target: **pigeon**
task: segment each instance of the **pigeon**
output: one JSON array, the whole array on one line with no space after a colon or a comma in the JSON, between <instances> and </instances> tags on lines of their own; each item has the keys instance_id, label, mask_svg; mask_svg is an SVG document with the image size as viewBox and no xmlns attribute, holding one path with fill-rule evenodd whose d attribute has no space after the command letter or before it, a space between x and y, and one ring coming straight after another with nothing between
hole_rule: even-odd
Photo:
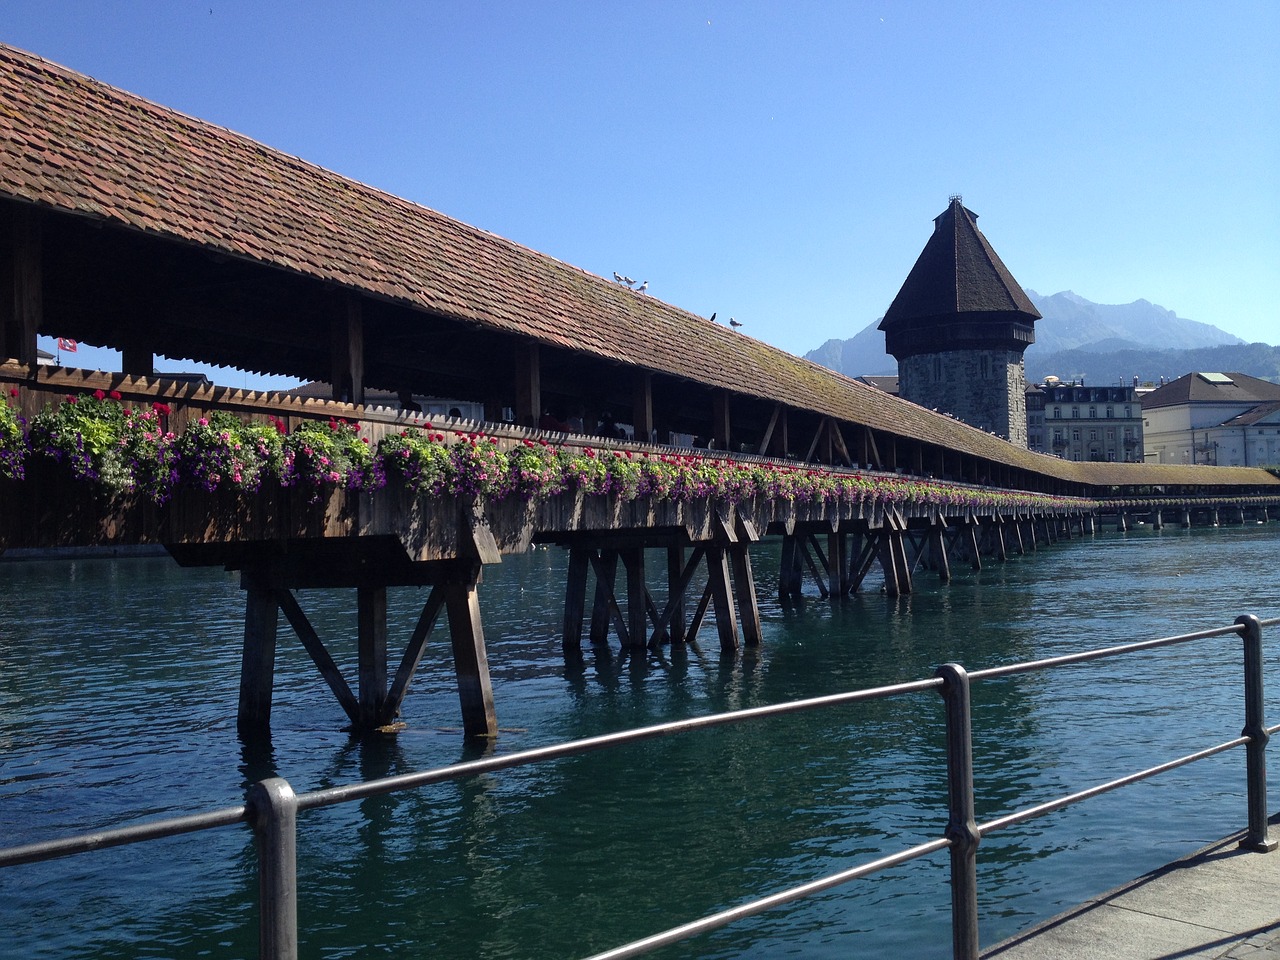
<instances>
[{"instance_id":1,"label":"pigeon","mask_svg":"<svg viewBox=\"0 0 1280 960\"><path fill-rule=\"evenodd\" d=\"M732 327L737 328L743 326L742 322L737 321L732 317L729 322Z\"/></svg>"},{"instance_id":2,"label":"pigeon","mask_svg":"<svg viewBox=\"0 0 1280 960\"><path fill-rule=\"evenodd\" d=\"M647 290L648 283L645 279L637 289L637 293L645 294Z\"/></svg>"}]
</instances>

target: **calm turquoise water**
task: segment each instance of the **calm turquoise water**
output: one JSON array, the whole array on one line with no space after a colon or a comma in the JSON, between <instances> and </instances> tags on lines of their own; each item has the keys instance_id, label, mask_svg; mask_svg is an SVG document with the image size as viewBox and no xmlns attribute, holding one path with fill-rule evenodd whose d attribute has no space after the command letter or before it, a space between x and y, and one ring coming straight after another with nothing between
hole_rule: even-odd
<instances>
[{"instance_id":1,"label":"calm turquoise water","mask_svg":"<svg viewBox=\"0 0 1280 960\"><path fill-rule=\"evenodd\" d=\"M940 698L928 694L654 743L300 815L300 932L303 957L577 958L940 834L946 816ZM242 745L234 728L244 599L234 573L181 570L168 559L0 564L0 844L22 842L241 802L247 782L282 775L299 791L438 766L475 756L462 743L447 639L433 639L405 708L409 729L397 736L355 741L339 731L345 719L297 641L282 628L271 742ZM798 610L773 603L778 545L763 544L754 558L764 609L765 647L758 655L722 660L711 629L699 648L670 650L642 661L588 651L580 668L565 667L557 634L565 557L547 548L487 570L482 599L504 752L661 721L928 676L939 662L958 659L971 669L1224 624L1239 614L1280 615L1280 526L1111 534L1061 545L939 585L923 574L912 597L892 599L873 591L834 605L813 597ZM983 820L1240 734L1239 641L1233 638L974 686L979 817ZM0 957L255 957L255 859L247 829L228 829L0 871ZM979 849L982 938L986 945L1244 825L1243 754L1235 752L988 838ZM659 952L660 957L948 957L950 945L945 853ZM300 602L351 676L354 595L304 591ZM408 589L392 594L393 635L405 642L426 593ZM1280 716L1280 628L1269 631L1269 722Z\"/></svg>"}]
</instances>

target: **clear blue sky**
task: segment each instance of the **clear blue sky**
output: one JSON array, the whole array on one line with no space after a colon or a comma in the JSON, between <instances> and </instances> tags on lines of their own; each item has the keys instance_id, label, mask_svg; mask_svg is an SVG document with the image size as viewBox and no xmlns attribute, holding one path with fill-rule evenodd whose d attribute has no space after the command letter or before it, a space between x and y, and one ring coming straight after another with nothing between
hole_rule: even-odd
<instances>
[{"instance_id":1,"label":"clear blue sky","mask_svg":"<svg viewBox=\"0 0 1280 960\"><path fill-rule=\"evenodd\" d=\"M1068 289L1097 302L1124 303L1141 297L1248 339L1280 343L1280 8L1276 0L1192 2L923 2L782 0L388 2L7 0L0 8L0 39L607 277L615 270L649 282L649 293L694 312L744 321L743 331L795 353L853 334L885 312L951 195L959 192L1018 281L1044 294Z\"/></svg>"}]
</instances>

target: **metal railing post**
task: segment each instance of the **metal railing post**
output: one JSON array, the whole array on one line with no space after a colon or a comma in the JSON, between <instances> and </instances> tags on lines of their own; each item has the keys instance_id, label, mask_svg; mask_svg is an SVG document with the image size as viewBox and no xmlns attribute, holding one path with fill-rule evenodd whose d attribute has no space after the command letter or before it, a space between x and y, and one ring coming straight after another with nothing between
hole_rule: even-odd
<instances>
[{"instance_id":1,"label":"metal railing post","mask_svg":"<svg viewBox=\"0 0 1280 960\"><path fill-rule=\"evenodd\" d=\"M1248 832L1240 846L1260 852L1269 852L1277 848L1277 842L1268 838L1268 812L1265 749L1269 738L1264 720L1264 691L1262 634L1260 620L1254 615L1242 615L1234 621L1243 627L1245 715L1245 724L1241 735L1251 738L1246 747L1248 811Z\"/></svg>"},{"instance_id":2,"label":"metal railing post","mask_svg":"<svg viewBox=\"0 0 1280 960\"><path fill-rule=\"evenodd\" d=\"M950 842L953 960L977 960L979 953L976 852L980 837L976 823L973 778L970 686L968 673L960 664L948 663L938 668L934 674L945 682L940 692L945 701L949 819L945 833Z\"/></svg>"},{"instance_id":3,"label":"metal railing post","mask_svg":"<svg viewBox=\"0 0 1280 960\"><path fill-rule=\"evenodd\" d=\"M256 841L259 875L259 906L260 910L259 939L261 960L298 960L297 926L296 833L297 798L289 783L282 778L269 778L251 785L247 798L247 810Z\"/></svg>"}]
</instances>

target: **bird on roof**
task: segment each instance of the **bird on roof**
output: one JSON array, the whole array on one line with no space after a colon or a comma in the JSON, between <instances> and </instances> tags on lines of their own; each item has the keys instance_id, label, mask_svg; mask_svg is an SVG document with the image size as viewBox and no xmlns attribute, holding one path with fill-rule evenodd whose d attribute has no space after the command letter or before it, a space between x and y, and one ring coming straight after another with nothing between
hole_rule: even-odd
<instances>
[{"instance_id":1,"label":"bird on roof","mask_svg":"<svg viewBox=\"0 0 1280 960\"><path fill-rule=\"evenodd\" d=\"M736 328L740 327L744 324L742 322L736 321L736 319L731 317L729 323L731 327Z\"/></svg>"},{"instance_id":2,"label":"bird on roof","mask_svg":"<svg viewBox=\"0 0 1280 960\"><path fill-rule=\"evenodd\" d=\"M716 322L716 318L717 314L716 312L713 312L709 319L710 319L710 322Z\"/></svg>"},{"instance_id":3,"label":"bird on roof","mask_svg":"<svg viewBox=\"0 0 1280 960\"><path fill-rule=\"evenodd\" d=\"M623 278L617 271L613 271L613 277L616 282L623 283Z\"/></svg>"},{"instance_id":4,"label":"bird on roof","mask_svg":"<svg viewBox=\"0 0 1280 960\"><path fill-rule=\"evenodd\" d=\"M628 286L632 286L635 282L632 278L625 276L620 277L621 282Z\"/></svg>"},{"instance_id":5,"label":"bird on roof","mask_svg":"<svg viewBox=\"0 0 1280 960\"><path fill-rule=\"evenodd\" d=\"M637 293L645 294L647 291L648 283L645 279L637 289Z\"/></svg>"}]
</instances>

